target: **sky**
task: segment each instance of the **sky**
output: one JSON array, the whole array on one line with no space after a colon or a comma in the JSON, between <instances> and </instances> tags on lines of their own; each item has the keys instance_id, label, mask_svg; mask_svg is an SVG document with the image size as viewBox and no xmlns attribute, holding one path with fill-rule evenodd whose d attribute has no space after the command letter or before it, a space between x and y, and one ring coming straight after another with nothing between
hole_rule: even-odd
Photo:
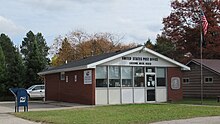
<instances>
[{"instance_id":1,"label":"sky","mask_svg":"<svg viewBox=\"0 0 220 124\"><path fill-rule=\"evenodd\" d=\"M162 23L162 19L170 14L171 10L170 5L170 0L0 0L0 33L4 33L8 35L14 43L14 45L20 45L27 32L31 30L36 34L37 32L41 32L46 40L48 45L51 45L56 37L60 36L58 35L64 36L70 32L77 30L81 30L91 34L94 33L107 32L124 37L121 42L128 43L135 42L133 43L142 44L149 39L153 42L155 41L157 34L160 34L163 27Z\"/></svg>"}]
</instances>

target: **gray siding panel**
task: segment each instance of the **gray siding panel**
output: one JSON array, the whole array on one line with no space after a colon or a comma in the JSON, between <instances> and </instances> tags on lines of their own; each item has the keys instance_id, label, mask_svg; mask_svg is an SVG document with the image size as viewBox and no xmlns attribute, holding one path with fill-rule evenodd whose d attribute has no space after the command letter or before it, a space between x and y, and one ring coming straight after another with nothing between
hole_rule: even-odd
<instances>
[{"instance_id":1,"label":"gray siding panel","mask_svg":"<svg viewBox=\"0 0 220 124\"><path fill-rule=\"evenodd\" d=\"M191 71L187 71L183 72L183 78L189 78L189 84L183 84L183 97L187 98L188 97L194 98L195 97L200 97L201 95L201 80L200 75L201 73L200 69L200 65L198 65L194 63L191 63L188 65L191 69ZM210 76L208 77L213 77L213 83L207 83L203 83L203 92L205 98L214 98L218 96L220 96L220 75L217 74L205 68L203 68L203 82L204 82L204 77Z\"/></svg>"}]
</instances>

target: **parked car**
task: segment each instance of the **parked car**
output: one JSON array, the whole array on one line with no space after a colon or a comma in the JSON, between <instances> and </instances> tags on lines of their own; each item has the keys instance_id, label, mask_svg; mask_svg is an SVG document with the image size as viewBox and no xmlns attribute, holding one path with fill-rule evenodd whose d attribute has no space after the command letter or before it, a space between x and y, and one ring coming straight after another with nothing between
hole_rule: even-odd
<instances>
[{"instance_id":1,"label":"parked car","mask_svg":"<svg viewBox=\"0 0 220 124\"><path fill-rule=\"evenodd\" d=\"M40 84L41 85L34 85L30 87L26 90L29 96L29 98L44 98L45 96L45 86Z\"/></svg>"}]
</instances>

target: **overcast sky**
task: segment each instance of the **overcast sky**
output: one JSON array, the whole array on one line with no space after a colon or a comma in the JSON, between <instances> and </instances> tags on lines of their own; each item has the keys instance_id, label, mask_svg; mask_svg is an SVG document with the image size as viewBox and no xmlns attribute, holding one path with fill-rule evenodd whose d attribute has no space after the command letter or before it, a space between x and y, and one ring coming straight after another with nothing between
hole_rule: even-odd
<instances>
[{"instance_id":1,"label":"overcast sky","mask_svg":"<svg viewBox=\"0 0 220 124\"><path fill-rule=\"evenodd\" d=\"M40 32L43 34L46 40L49 45L53 43L54 38L60 35L64 35L71 31L78 29L84 31L88 33L103 32L108 32L113 34L117 34L124 37L123 42L130 41L137 43L142 44L149 38L154 41L156 37L156 35L160 33L163 26L162 23L162 19L170 14L171 11L170 6L170 0L1 0L0 9L0 33L6 33L12 39L15 45L19 45L25 36L28 31L31 30L35 33Z\"/></svg>"}]
</instances>

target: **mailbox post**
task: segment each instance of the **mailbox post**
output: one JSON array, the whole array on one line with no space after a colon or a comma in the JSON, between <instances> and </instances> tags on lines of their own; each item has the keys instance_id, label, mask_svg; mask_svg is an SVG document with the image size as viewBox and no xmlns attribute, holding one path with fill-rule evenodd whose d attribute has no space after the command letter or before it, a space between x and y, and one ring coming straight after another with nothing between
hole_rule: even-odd
<instances>
[{"instance_id":1,"label":"mailbox post","mask_svg":"<svg viewBox=\"0 0 220 124\"><path fill-rule=\"evenodd\" d=\"M19 112L19 107L22 106L24 107L24 112L27 112L28 110L28 95L26 89L22 88L10 88L9 90L14 94L15 100L15 112Z\"/></svg>"}]
</instances>

